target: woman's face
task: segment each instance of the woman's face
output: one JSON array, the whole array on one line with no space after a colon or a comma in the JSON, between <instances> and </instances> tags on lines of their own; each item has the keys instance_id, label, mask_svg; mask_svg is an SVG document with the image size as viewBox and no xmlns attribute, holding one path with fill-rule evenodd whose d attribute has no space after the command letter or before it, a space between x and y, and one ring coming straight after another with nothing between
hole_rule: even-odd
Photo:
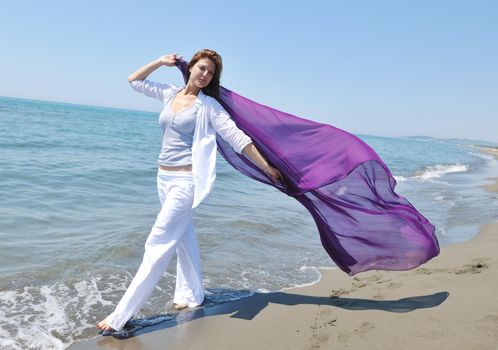
<instances>
[{"instance_id":1,"label":"woman's face","mask_svg":"<svg viewBox=\"0 0 498 350\"><path fill-rule=\"evenodd\" d=\"M201 89L209 85L214 75L216 67L215 63L211 59L207 58L202 58L191 68L189 81L191 82Z\"/></svg>"}]
</instances>

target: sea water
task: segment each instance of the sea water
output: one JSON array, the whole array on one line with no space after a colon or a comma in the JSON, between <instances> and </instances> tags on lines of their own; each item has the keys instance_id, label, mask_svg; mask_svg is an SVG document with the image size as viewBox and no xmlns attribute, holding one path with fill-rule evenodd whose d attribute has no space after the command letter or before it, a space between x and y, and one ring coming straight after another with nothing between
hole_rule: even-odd
<instances>
[{"instance_id":1,"label":"sea water","mask_svg":"<svg viewBox=\"0 0 498 350\"><path fill-rule=\"evenodd\" d=\"M73 342L95 336L95 324L113 310L141 262L145 240L160 208L156 187L157 157L162 142L156 113L0 97L0 349L64 349ZM201 251L207 303L218 303L262 292L313 283L319 279L318 267L334 268L333 262L321 246L318 232L310 215L296 200L240 174L219 157L216 186L209 199L196 210L195 224ZM481 224L497 220L498 202L496 194L486 192L477 186L487 183L486 178L498 174L498 165L492 156L480 153L471 140L445 140L426 137L391 138L357 135L375 149L391 169L398 183L395 191L406 198L437 227L437 236L442 246L472 238ZM138 316L149 316L165 313L172 300L176 265L174 259L153 295Z\"/></svg>"}]
</instances>

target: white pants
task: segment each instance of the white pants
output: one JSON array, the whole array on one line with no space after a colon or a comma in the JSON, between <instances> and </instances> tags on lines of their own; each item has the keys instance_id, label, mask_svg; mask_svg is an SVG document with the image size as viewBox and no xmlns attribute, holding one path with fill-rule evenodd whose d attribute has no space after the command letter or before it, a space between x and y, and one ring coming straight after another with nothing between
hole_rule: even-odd
<instances>
[{"instance_id":1,"label":"white pants","mask_svg":"<svg viewBox=\"0 0 498 350\"><path fill-rule=\"evenodd\" d=\"M187 304L190 308L202 304L204 296L199 248L193 226L193 211L192 207L194 192L194 184L191 172L164 171L159 168L157 178L158 192L162 207L158 215L155 223L146 241L144 258L133 280L113 313L106 318L109 325L116 330L121 330L125 323L135 315L143 305L151 294L162 276L176 249L177 257L177 275L175 292L173 302L179 304Z\"/></svg>"}]
</instances>

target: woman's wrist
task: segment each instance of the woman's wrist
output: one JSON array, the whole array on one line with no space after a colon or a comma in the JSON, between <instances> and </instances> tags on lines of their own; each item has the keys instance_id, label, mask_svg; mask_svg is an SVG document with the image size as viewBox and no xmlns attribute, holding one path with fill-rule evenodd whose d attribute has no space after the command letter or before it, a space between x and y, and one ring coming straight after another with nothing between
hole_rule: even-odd
<instances>
[{"instance_id":1,"label":"woman's wrist","mask_svg":"<svg viewBox=\"0 0 498 350\"><path fill-rule=\"evenodd\" d=\"M164 61L160 58L157 59L151 62L151 66L155 67L156 69L164 65L166 65Z\"/></svg>"},{"instance_id":2,"label":"woman's wrist","mask_svg":"<svg viewBox=\"0 0 498 350\"><path fill-rule=\"evenodd\" d=\"M265 164L261 167L264 172L272 172L270 171L274 168L272 166L267 163Z\"/></svg>"}]
</instances>

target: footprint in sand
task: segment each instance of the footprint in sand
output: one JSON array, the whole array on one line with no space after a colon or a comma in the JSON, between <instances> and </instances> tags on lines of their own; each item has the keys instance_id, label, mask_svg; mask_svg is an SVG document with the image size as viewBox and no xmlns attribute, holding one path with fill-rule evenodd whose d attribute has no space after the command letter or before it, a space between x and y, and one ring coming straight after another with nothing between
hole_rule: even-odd
<instances>
[{"instance_id":1,"label":"footprint in sand","mask_svg":"<svg viewBox=\"0 0 498 350\"><path fill-rule=\"evenodd\" d=\"M476 273L480 273L489 267L488 266L488 265L482 262L478 262L473 264L468 265L464 265L462 268L452 271L456 274L460 274L471 273L475 274Z\"/></svg>"},{"instance_id":2,"label":"footprint in sand","mask_svg":"<svg viewBox=\"0 0 498 350\"><path fill-rule=\"evenodd\" d=\"M347 295L361 288L378 284L386 283L391 281L391 279L383 279L381 275L376 274L371 276L365 277L354 277L351 288L347 289L342 288L337 290L332 290L329 298L338 298L342 296ZM391 283L392 286L388 288L397 288L401 286L401 285ZM378 299L381 300L383 299Z\"/></svg>"},{"instance_id":3,"label":"footprint in sand","mask_svg":"<svg viewBox=\"0 0 498 350\"><path fill-rule=\"evenodd\" d=\"M330 296L330 298L339 298L341 296L346 295L352 292L352 290L349 290L343 289L342 288L337 290L332 290Z\"/></svg>"},{"instance_id":4,"label":"footprint in sand","mask_svg":"<svg viewBox=\"0 0 498 350\"><path fill-rule=\"evenodd\" d=\"M385 299L384 295L381 293L379 293L375 295L371 298L374 300L380 301Z\"/></svg>"},{"instance_id":5,"label":"footprint in sand","mask_svg":"<svg viewBox=\"0 0 498 350\"><path fill-rule=\"evenodd\" d=\"M390 289L394 289L402 287L402 283L394 282L390 283L388 285L389 290Z\"/></svg>"},{"instance_id":6,"label":"footprint in sand","mask_svg":"<svg viewBox=\"0 0 498 350\"><path fill-rule=\"evenodd\" d=\"M310 327L312 332L312 344L311 349L320 349L323 344L327 342L330 337L329 332L324 333L320 331L329 327L336 327L337 318L333 317L330 317L331 311L329 310L321 310L315 317L314 324Z\"/></svg>"},{"instance_id":7,"label":"footprint in sand","mask_svg":"<svg viewBox=\"0 0 498 350\"><path fill-rule=\"evenodd\" d=\"M382 280L376 281L377 284L381 284L386 283L392 281L392 279L384 279L386 280Z\"/></svg>"},{"instance_id":8,"label":"footprint in sand","mask_svg":"<svg viewBox=\"0 0 498 350\"><path fill-rule=\"evenodd\" d=\"M419 268L415 270L415 274L419 275L420 274L425 274L429 275L435 273L452 273L457 274L475 273L479 273L483 271L489 267L484 261L480 260L473 260L477 262L472 264L468 264L458 268L445 268L437 269Z\"/></svg>"},{"instance_id":9,"label":"footprint in sand","mask_svg":"<svg viewBox=\"0 0 498 350\"><path fill-rule=\"evenodd\" d=\"M375 328L374 324L370 322L363 322L359 328L355 330L356 334L362 338L364 338L368 332L369 331Z\"/></svg>"},{"instance_id":10,"label":"footprint in sand","mask_svg":"<svg viewBox=\"0 0 498 350\"><path fill-rule=\"evenodd\" d=\"M342 343L347 343L349 340L351 336L358 336L363 339L365 338L369 331L375 328L374 324L370 322L364 322L357 328L355 328L353 332L341 332L338 336L338 341Z\"/></svg>"},{"instance_id":11,"label":"footprint in sand","mask_svg":"<svg viewBox=\"0 0 498 350\"><path fill-rule=\"evenodd\" d=\"M347 343L350 337L350 334L348 333L344 333L344 332L339 334L337 339L338 339L339 342L343 343Z\"/></svg>"},{"instance_id":12,"label":"footprint in sand","mask_svg":"<svg viewBox=\"0 0 498 350\"><path fill-rule=\"evenodd\" d=\"M362 288L370 285L375 282L375 283L380 284L378 283L383 283L382 278L380 275L376 274L375 275L359 278L361 277L354 277L353 280L354 280L352 284L355 289Z\"/></svg>"},{"instance_id":13,"label":"footprint in sand","mask_svg":"<svg viewBox=\"0 0 498 350\"><path fill-rule=\"evenodd\" d=\"M375 274L374 275L366 277L353 277L354 281L361 283L377 282L378 281L382 279L383 278L379 275Z\"/></svg>"},{"instance_id":14,"label":"footprint in sand","mask_svg":"<svg viewBox=\"0 0 498 350\"><path fill-rule=\"evenodd\" d=\"M484 323L488 323L490 322L498 324L498 315L486 315L482 317L482 321L486 322Z\"/></svg>"},{"instance_id":15,"label":"footprint in sand","mask_svg":"<svg viewBox=\"0 0 498 350\"><path fill-rule=\"evenodd\" d=\"M419 275L420 274L425 274L429 275L437 271L438 270L432 270L425 268L419 268L415 270L415 274Z\"/></svg>"}]
</instances>

